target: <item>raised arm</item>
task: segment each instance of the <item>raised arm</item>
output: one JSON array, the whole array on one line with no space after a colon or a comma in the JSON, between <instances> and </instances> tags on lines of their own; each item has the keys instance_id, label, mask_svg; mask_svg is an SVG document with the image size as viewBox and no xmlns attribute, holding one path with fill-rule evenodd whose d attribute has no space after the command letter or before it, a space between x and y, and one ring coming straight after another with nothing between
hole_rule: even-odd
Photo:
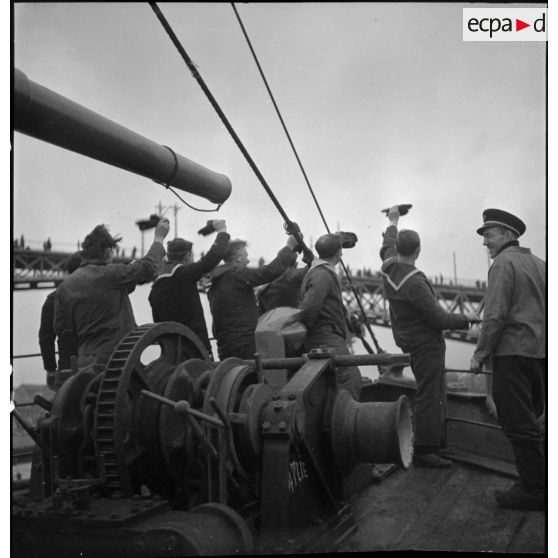
<instances>
[{"instance_id":1,"label":"raised arm","mask_svg":"<svg viewBox=\"0 0 558 558\"><path fill-rule=\"evenodd\" d=\"M224 220L218 220L213 223L214 227L217 232L216 238L208 252L198 261L182 267L178 273L189 277L196 281L216 267L226 253L230 236L227 232L226 224Z\"/></svg>"},{"instance_id":2,"label":"raised arm","mask_svg":"<svg viewBox=\"0 0 558 558\"><path fill-rule=\"evenodd\" d=\"M380 252L380 256L383 262L396 257L396 251L395 247L398 231L399 210L397 206L393 206L388 213L389 224L386 230L383 234L383 243Z\"/></svg>"},{"instance_id":3,"label":"raised arm","mask_svg":"<svg viewBox=\"0 0 558 558\"><path fill-rule=\"evenodd\" d=\"M110 268L107 271L107 279L113 284L117 286L127 286L147 283L153 280L161 266L165 252L163 242L169 231L170 225L168 219L162 217L155 228L153 242L146 255L140 259L127 264L110 264Z\"/></svg>"},{"instance_id":4,"label":"raised arm","mask_svg":"<svg viewBox=\"0 0 558 558\"><path fill-rule=\"evenodd\" d=\"M287 245L279 251L275 259L268 264L258 268L246 268L237 272L237 275L245 282L253 287L267 283L275 279L296 260L296 254L294 251L298 244L295 238L289 235Z\"/></svg>"}]
</instances>

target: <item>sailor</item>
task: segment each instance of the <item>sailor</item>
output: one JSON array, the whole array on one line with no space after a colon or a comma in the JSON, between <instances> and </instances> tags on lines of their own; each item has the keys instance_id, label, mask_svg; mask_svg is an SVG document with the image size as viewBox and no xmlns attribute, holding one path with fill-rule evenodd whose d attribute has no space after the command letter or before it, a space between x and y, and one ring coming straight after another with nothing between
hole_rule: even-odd
<instances>
[{"instance_id":1,"label":"sailor","mask_svg":"<svg viewBox=\"0 0 558 558\"><path fill-rule=\"evenodd\" d=\"M149 295L153 318L154 322L171 321L178 322L190 328L201 340L210 355L212 354L206 323L198 288L198 281L206 274L215 268L226 253L230 236L227 232L225 220L213 220L213 227L217 233L216 239L208 252L197 262L193 262L192 249L192 243L182 238L175 238L167 243L167 257L160 272L154 282Z\"/></svg>"},{"instance_id":2,"label":"sailor","mask_svg":"<svg viewBox=\"0 0 558 558\"><path fill-rule=\"evenodd\" d=\"M394 205L387 214L390 223L384 234L380 255L383 262L381 270L386 295L389 301L391 322L394 339L398 347L410 354L412 371L416 380L415 411L414 465L435 468L449 468L453 462L440 456L445 403L445 342L442 332L447 329L466 330L471 323L480 321L475 313L464 314L448 313L440 307L431 284L423 272L414 266L421 249L419 234L412 230L402 230L398 232L399 208Z\"/></svg>"},{"instance_id":3,"label":"sailor","mask_svg":"<svg viewBox=\"0 0 558 558\"><path fill-rule=\"evenodd\" d=\"M486 209L483 213L483 224L477 231L483 238L493 262L489 270L482 327L470 365L471 370L479 372L481 366L492 358L492 393L501 427L511 442L514 451L519 478L507 491L496 491L495 498L500 507L541 510L545 508L545 435L539 418L543 414L547 387L546 338L546 263L532 254L530 249L519 246L518 238L527 230L524 222L514 215L500 209Z\"/></svg>"},{"instance_id":4,"label":"sailor","mask_svg":"<svg viewBox=\"0 0 558 558\"><path fill-rule=\"evenodd\" d=\"M121 263L111 263L113 251L121 238L112 236L104 225L98 225L86 237L82 243L82 262L79 268L62 282L56 291L55 304L55 330L58 336L64 335L71 331L75 332L78 342L78 367L96 363L104 364L108 361L113 351L123 337L136 327L135 320L129 296L137 284L142 284L152 281L160 267L165 253L163 242L169 231L169 219L162 218L155 228L153 243L144 257L127 264Z\"/></svg>"},{"instance_id":5,"label":"sailor","mask_svg":"<svg viewBox=\"0 0 558 558\"><path fill-rule=\"evenodd\" d=\"M55 382L56 370L70 369L70 358L78 352L76 339L72 332L57 338L54 328L55 300L56 290L53 290L46 298L41 310L41 318L39 332L39 345L44 367L47 377L46 384L51 389L55 389ZM72 274L79 266L81 262L80 253L76 252L70 256L66 262L66 270L68 274ZM56 361L55 341L58 346L58 365Z\"/></svg>"},{"instance_id":6,"label":"sailor","mask_svg":"<svg viewBox=\"0 0 558 558\"><path fill-rule=\"evenodd\" d=\"M208 297L213 320L213 332L217 340L218 352L220 360L233 356L244 359L253 359L256 351L254 333L259 316L254 287L267 283L278 277L296 258L295 249L298 244L294 236L289 236L286 245L269 264L256 268L248 267L249 260L246 240L230 240L223 264L214 270Z\"/></svg>"},{"instance_id":7,"label":"sailor","mask_svg":"<svg viewBox=\"0 0 558 558\"><path fill-rule=\"evenodd\" d=\"M334 268L342 258L342 248L340 236L333 234L327 234L322 236L316 241L315 248L319 257L314 259L308 272L302 282L301 288L300 319L307 329L307 335L305 341L305 349L309 350L323 347L333 349L336 354L345 355L350 354L347 344L347 322L345 310L343 303L341 281ZM361 389L361 375L357 366L352 366L336 369L338 388L347 390L355 400L359 400Z\"/></svg>"}]
</instances>

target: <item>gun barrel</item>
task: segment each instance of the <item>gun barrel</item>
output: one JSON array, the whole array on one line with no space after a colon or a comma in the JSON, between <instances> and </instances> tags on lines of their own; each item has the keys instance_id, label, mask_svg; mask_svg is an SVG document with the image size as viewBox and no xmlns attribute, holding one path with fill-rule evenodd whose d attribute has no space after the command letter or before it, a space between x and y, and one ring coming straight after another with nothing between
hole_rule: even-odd
<instances>
[{"instance_id":1,"label":"gun barrel","mask_svg":"<svg viewBox=\"0 0 558 558\"><path fill-rule=\"evenodd\" d=\"M189 193L202 197L214 203L223 203L231 194L231 182L227 176L213 171L175 152L170 148L155 142L71 100L28 79L22 71L14 68L13 115L13 126L16 131L81 154Z\"/></svg>"}]
</instances>

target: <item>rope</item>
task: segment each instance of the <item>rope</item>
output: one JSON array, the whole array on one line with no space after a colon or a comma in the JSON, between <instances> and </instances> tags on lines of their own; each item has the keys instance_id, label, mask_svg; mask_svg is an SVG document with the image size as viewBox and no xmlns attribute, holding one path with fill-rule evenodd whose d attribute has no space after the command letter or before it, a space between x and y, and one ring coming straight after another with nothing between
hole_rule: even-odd
<instances>
[{"instance_id":1,"label":"rope","mask_svg":"<svg viewBox=\"0 0 558 558\"><path fill-rule=\"evenodd\" d=\"M331 232L305 170L277 104L251 42L241 18L234 3L230 3L232 7L244 36L266 88L292 150L299 166L308 188L327 231L329 234ZM367 317L351 278L350 274L342 259L340 261L341 265L360 310L365 325L371 337L378 352L384 352L380 347L378 342L371 328ZM368 351L372 352L370 347L364 344Z\"/></svg>"},{"instance_id":2,"label":"rope","mask_svg":"<svg viewBox=\"0 0 558 558\"><path fill-rule=\"evenodd\" d=\"M305 260L313 258L313 254L304 242L297 226L290 220L261 173L212 94L200 74L196 66L188 55L168 22L155 2L149 2L150 5L172 42L191 72L220 118L224 125L269 196L284 220L287 226L287 230L295 237L303 251Z\"/></svg>"},{"instance_id":3,"label":"rope","mask_svg":"<svg viewBox=\"0 0 558 558\"><path fill-rule=\"evenodd\" d=\"M324 224L329 234L330 231L322 211L309 180L293 142L286 126L281 113L276 102L263 71L239 14L234 3L230 3L236 16L242 31L264 83L282 126L304 178Z\"/></svg>"},{"instance_id":4,"label":"rope","mask_svg":"<svg viewBox=\"0 0 558 558\"><path fill-rule=\"evenodd\" d=\"M221 208L222 204L218 204L216 208L212 209L204 209L195 207L187 202L173 189L171 185L179 169L179 164L177 156L174 150L168 146L162 146L169 150L173 158L174 164L173 169L170 176L166 181L162 182L154 180L157 183L161 185L166 189L171 191L183 204L196 211L201 212L216 212Z\"/></svg>"},{"instance_id":5,"label":"rope","mask_svg":"<svg viewBox=\"0 0 558 558\"><path fill-rule=\"evenodd\" d=\"M167 189L171 191L183 204L196 211L201 212L218 212L223 204L218 204L216 208L212 209L206 209L194 207L194 206L184 200L173 188L169 186L165 186L166 188Z\"/></svg>"}]
</instances>

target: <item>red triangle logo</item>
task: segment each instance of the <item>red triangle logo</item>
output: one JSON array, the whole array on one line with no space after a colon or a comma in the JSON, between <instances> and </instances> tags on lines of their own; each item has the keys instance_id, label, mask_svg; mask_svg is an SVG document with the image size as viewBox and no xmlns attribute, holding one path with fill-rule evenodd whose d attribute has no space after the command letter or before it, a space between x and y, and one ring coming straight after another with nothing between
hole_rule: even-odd
<instances>
[{"instance_id":1,"label":"red triangle logo","mask_svg":"<svg viewBox=\"0 0 558 558\"><path fill-rule=\"evenodd\" d=\"M526 27L530 27L530 24L526 23L523 21L519 19L516 19L516 31L519 31L526 28Z\"/></svg>"}]
</instances>

